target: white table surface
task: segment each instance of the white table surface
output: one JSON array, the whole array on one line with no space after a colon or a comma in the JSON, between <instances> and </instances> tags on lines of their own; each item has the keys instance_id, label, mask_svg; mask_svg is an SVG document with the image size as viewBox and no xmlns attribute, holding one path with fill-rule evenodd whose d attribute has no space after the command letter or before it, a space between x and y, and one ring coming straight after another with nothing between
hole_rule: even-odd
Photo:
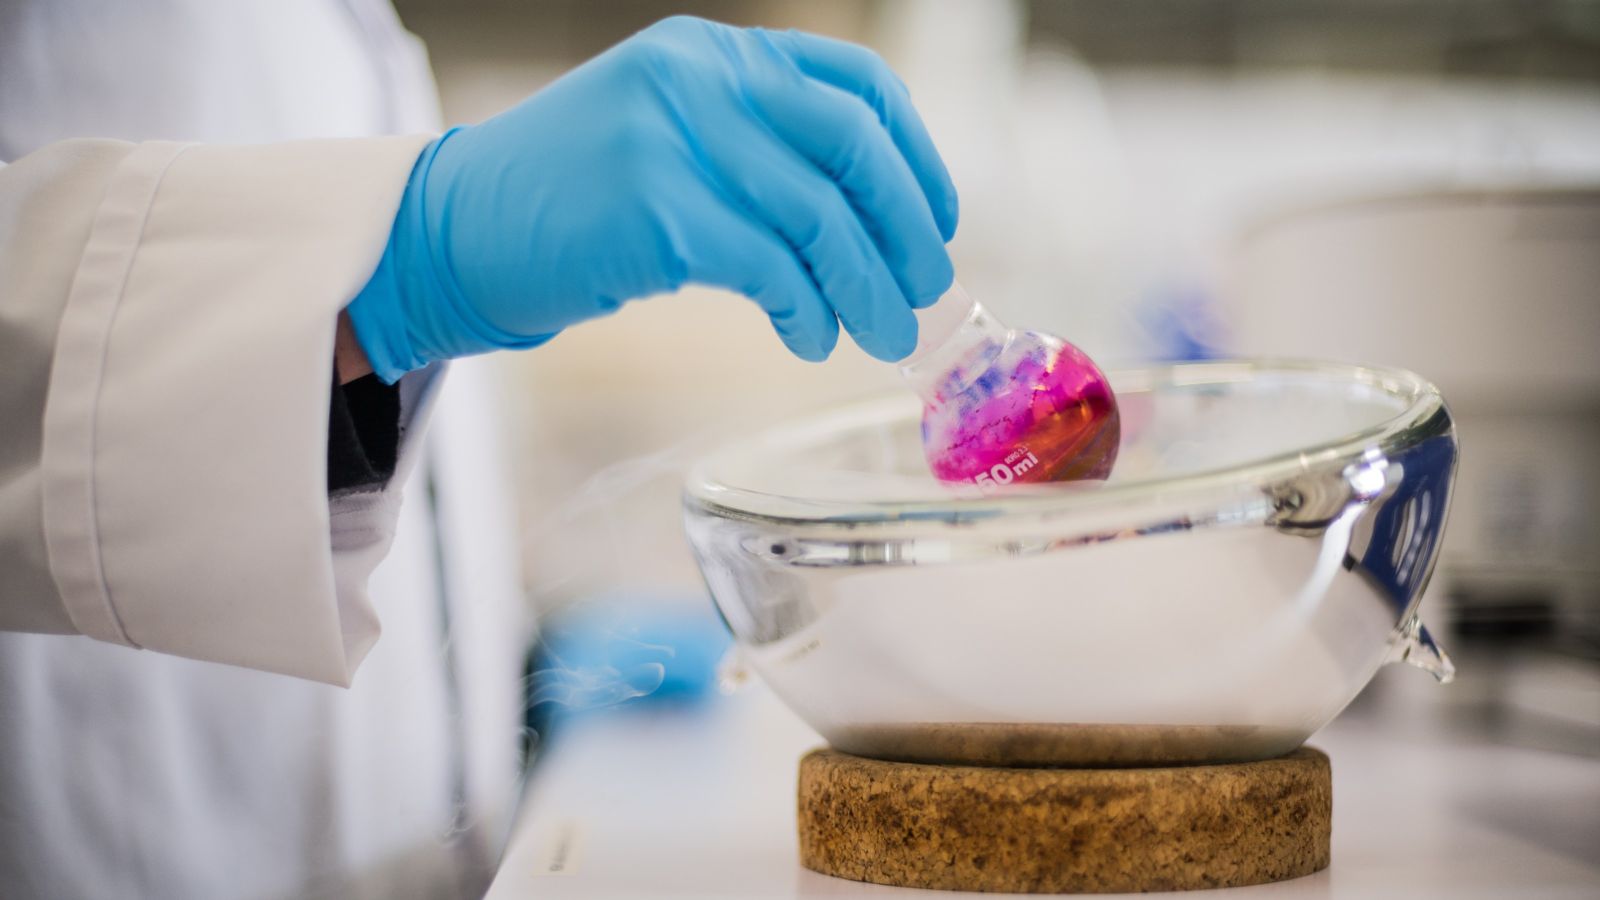
<instances>
[{"instance_id":1,"label":"white table surface","mask_svg":"<svg viewBox=\"0 0 1600 900\"><path fill-rule=\"evenodd\" d=\"M891 888L837 879L805 870L798 864L794 811L797 758L821 740L758 685L693 707L645 704L579 715L558 729L534 770L490 900L525 898L724 897L755 898L866 897L888 899L994 896ZM1241 897L1600 898L1600 757L1503 745L1427 727L1395 727L1394 719L1347 713L1311 740L1332 757L1335 796L1331 868L1285 883L1230 890Z\"/></svg>"}]
</instances>

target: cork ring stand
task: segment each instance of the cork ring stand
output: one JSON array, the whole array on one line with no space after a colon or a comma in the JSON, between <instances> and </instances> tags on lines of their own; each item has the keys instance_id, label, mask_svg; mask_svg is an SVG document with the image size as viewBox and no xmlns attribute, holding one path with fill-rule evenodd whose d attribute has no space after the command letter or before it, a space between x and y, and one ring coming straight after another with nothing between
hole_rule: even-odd
<instances>
[{"instance_id":1,"label":"cork ring stand","mask_svg":"<svg viewBox=\"0 0 1600 900\"><path fill-rule=\"evenodd\" d=\"M1250 763L1121 769L1011 768L903 763L862 758L827 749L814 750L801 761L799 784L799 843L802 864L815 871L853 880L918 888L1019 893L1092 893L1160 891L1241 886L1290 879L1315 872L1328 866L1331 817L1331 776L1327 756L1313 748L1302 748L1281 758Z\"/></svg>"}]
</instances>

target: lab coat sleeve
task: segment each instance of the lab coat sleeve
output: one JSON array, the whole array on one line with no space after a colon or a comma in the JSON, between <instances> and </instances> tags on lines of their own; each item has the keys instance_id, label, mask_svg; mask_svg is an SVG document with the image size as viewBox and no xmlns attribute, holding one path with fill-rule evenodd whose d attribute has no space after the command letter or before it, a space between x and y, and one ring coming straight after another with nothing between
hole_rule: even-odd
<instances>
[{"instance_id":1,"label":"lab coat sleeve","mask_svg":"<svg viewBox=\"0 0 1600 900\"><path fill-rule=\"evenodd\" d=\"M426 137L233 146L75 141L46 147L0 171L0 629L81 634L128 646L345 684L377 636L379 624L364 584L389 545L398 511L398 487L329 501L326 483L328 407L336 314L366 281L381 253L404 186ZM407 430L401 468L414 456L435 372L414 373L402 387Z\"/></svg>"}]
</instances>

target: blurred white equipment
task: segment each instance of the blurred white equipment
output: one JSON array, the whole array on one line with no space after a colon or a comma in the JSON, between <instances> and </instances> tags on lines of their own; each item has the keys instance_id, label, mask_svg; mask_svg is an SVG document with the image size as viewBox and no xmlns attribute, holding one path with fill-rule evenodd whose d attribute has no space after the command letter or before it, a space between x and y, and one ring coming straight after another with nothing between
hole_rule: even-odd
<instances>
[{"instance_id":1,"label":"blurred white equipment","mask_svg":"<svg viewBox=\"0 0 1600 900\"><path fill-rule=\"evenodd\" d=\"M1451 531L1439 567L1440 582L1461 615L1472 615L1472 604L1534 603L1549 609L1558 630L1595 632L1600 621L1600 527L1589 512L1600 503L1600 204L1600 191L1543 189L1538 191L1425 193L1367 198L1307 207L1266 220L1241 235L1230 258L1224 297L1238 352L1290 354L1404 366L1429 373L1450 397L1462 437L1462 462Z\"/></svg>"}]
</instances>

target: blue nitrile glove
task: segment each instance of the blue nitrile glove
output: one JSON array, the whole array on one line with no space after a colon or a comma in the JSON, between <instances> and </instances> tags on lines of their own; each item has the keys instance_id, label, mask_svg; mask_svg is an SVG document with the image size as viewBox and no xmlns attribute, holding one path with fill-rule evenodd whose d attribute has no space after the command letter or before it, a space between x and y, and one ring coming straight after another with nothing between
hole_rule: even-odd
<instances>
[{"instance_id":1,"label":"blue nitrile glove","mask_svg":"<svg viewBox=\"0 0 1600 900\"><path fill-rule=\"evenodd\" d=\"M450 131L427 147L415 166L381 264L348 308L357 334L379 376L390 381L431 361L500 349L536 346L571 324L612 312L627 300L670 291L691 282L732 289L759 302L790 351L807 360L824 360L836 344L840 320L866 352L892 362L910 353L917 339L912 308L930 305L953 281L944 243L957 227L957 199L951 180L903 86L876 54L858 46L806 34L745 30L681 16L660 22L591 60L517 106L483 123Z\"/></svg>"}]
</instances>

